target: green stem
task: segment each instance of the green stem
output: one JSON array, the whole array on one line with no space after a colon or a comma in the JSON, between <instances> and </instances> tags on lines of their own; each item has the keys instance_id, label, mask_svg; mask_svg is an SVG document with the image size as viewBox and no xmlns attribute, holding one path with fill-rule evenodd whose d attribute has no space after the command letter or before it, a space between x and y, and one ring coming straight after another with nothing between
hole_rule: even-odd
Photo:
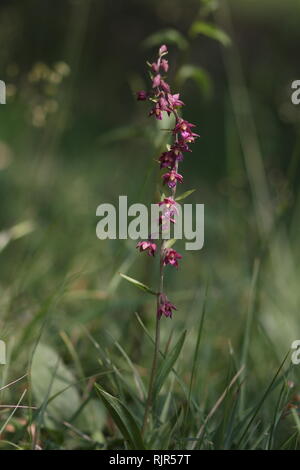
<instances>
[{"instance_id":1,"label":"green stem","mask_svg":"<svg viewBox=\"0 0 300 470\"><path fill-rule=\"evenodd\" d=\"M149 418L149 414L152 407L153 397L153 389L155 376L157 368L158 359L160 348L160 316L156 313L156 327L154 348L154 352L152 365L149 384L148 393L145 410L142 429L142 436L144 435L148 422ZM165 246L164 240L161 245L160 256L160 285L159 292L157 296L157 313L160 305L160 295L163 291L164 278L163 265L163 257Z\"/></svg>"}]
</instances>

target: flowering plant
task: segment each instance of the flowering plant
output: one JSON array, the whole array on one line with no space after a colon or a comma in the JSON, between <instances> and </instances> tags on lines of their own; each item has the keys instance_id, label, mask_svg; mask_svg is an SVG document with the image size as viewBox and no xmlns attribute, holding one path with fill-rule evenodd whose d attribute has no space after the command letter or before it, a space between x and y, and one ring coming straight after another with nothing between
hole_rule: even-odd
<instances>
[{"instance_id":1,"label":"flowering plant","mask_svg":"<svg viewBox=\"0 0 300 470\"><path fill-rule=\"evenodd\" d=\"M160 219L160 227L162 232L164 228L163 220L167 219L173 223L175 223L174 215L178 212L175 199L176 191L178 183L183 183L183 176L178 173L179 162L183 161L183 152L190 152L189 144L194 142L198 135L192 131L195 125L181 118L178 111L184 104L180 97L179 93L173 94L164 74L168 73L169 67L168 61L165 57L168 53L167 45L163 45L159 48L157 61L152 63L148 63L151 71L152 89L151 93L143 90L137 92L137 100L142 101L149 100L152 104L152 108L148 114L161 121L163 113L167 113L168 116L173 115L175 119L175 123L174 128L170 131L174 142L160 156L158 160L161 169L168 169L162 176L163 184L168 186L171 193L168 197L164 197L158 204L163 209L163 214ZM178 260L183 257L175 250L167 247L163 241L160 252L161 278L160 292L158 294L157 314L159 318L166 311L165 316L171 317L169 310L164 308L164 303L168 304L170 303L165 295L162 291L163 283L163 267L169 264L178 267ZM147 241L142 241L137 244L137 248L141 251L146 251L150 256L154 256L158 246L152 241L151 234Z\"/></svg>"},{"instance_id":2,"label":"flowering plant","mask_svg":"<svg viewBox=\"0 0 300 470\"><path fill-rule=\"evenodd\" d=\"M183 153L191 151L189 145L194 142L198 135L192 131L195 125L187 121L180 116L179 111L184 104L180 97L179 92L174 94L171 90L170 86L166 81L166 74L169 69L168 60L165 58L168 53L167 45L163 45L159 48L157 61L153 63L148 63L151 71L150 74L152 82L152 90L149 92L142 90L137 93L137 99L140 101L150 101L152 105L149 115L154 117L159 120L162 120L163 113L174 117L174 127L170 131L171 136L173 141L161 155L158 159L161 169L165 171L162 175L163 184L169 188L170 194L157 203L162 210L162 214L159 219L160 233L164 232L166 220L176 224L176 215L178 211L176 199L175 201L177 185L183 183L183 177L179 172L179 164L183 159ZM172 318L172 311L177 309L164 292L164 270L165 266L170 265L178 268L178 263L182 256L175 249L168 247L164 239L161 243L159 255L160 259L160 276L159 291L157 294L157 304L155 350L150 378L148 396L145 412L143 426L143 433L147 424L148 417L152 402L153 386L158 357L160 334L160 321L162 316L168 317ZM137 248L142 252L147 252L149 255L154 257L158 248L150 235L148 240L142 241L137 244Z\"/></svg>"}]
</instances>

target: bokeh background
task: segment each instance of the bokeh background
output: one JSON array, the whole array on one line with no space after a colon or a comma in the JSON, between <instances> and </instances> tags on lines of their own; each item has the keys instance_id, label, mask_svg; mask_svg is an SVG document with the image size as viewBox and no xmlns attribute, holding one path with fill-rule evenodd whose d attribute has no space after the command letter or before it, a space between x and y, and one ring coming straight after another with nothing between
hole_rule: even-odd
<instances>
[{"instance_id":1,"label":"bokeh background","mask_svg":"<svg viewBox=\"0 0 300 470\"><path fill-rule=\"evenodd\" d=\"M146 381L152 351L135 312L152 332L155 318L153 299L120 278L119 271L152 286L157 286L158 264L136 252L134 241L99 241L96 237L96 207L103 202L117 204L119 195L128 195L129 202L151 203L157 197L159 174L155 160L159 155L166 136L149 116L147 104L136 102L135 92L149 85L145 60L154 60L159 44L169 44L170 82L186 104L183 117L196 123L200 138L181 166L185 179L182 191L197 189L186 202L205 203L205 247L199 252L186 252L178 272L167 270L166 283L168 295L179 308L172 321L163 320L163 342L187 328L187 339L178 364L178 372L188 381L204 298L206 312L197 367L199 371L194 394L201 410L211 407L226 384L229 364L246 364L244 395L241 408L260 398L294 340L300 338L299 315L299 163L300 153L299 126L300 108L291 103L291 82L300 78L299 52L300 36L300 3L295 0L227 0L223 2L191 0L68 0L60 1L40 0L0 1L0 77L7 85L7 104L0 107L0 339L7 341L7 364L0 366L0 387L31 369L32 385L23 401L40 405L48 394L53 363L64 369L52 385L57 392L65 382L82 381L51 402L37 429L55 429L55 434L37 438L42 448L90 446L90 442L61 422L68 421L95 441L105 443L115 432L92 388L95 379L105 386L107 378L97 377L108 367L126 371L128 384L132 379L130 369L116 342L124 349ZM27 446L26 413L18 411L2 439ZM1 393L1 403L16 403L25 387L24 382ZM288 418L280 424L279 441L284 440L294 422ZM292 372L292 393L299 397L299 372L296 366ZM263 408L263 416L272 416L272 404ZM73 416L86 399L84 410ZM3 423L8 414L3 410Z\"/></svg>"}]
</instances>

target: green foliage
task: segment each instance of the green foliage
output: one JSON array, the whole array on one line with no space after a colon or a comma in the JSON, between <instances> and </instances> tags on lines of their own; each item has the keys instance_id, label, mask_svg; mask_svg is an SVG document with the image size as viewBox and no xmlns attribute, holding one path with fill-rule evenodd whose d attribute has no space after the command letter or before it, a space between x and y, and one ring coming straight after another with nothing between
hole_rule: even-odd
<instances>
[{"instance_id":1,"label":"green foliage","mask_svg":"<svg viewBox=\"0 0 300 470\"><path fill-rule=\"evenodd\" d=\"M176 202L181 201L185 199L197 190L193 189L191 190L189 190L176 197L176 199L174 200L178 201Z\"/></svg>"},{"instance_id":2,"label":"green foliage","mask_svg":"<svg viewBox=\"0 0 300 470\"><path fill-rule=\"evenodd\" d=\"M199 88L201 93L207 98L212 98L213 87L211 79L208 73L202 68L198 66L190 65L187 64L182 66L178 71L177 78L179 85L183 85L188 79L192 79L196 84Z\"/></svg>"},{"instance_id":3,"label":"green foliage","mask_svg":"<svg viewBox=\"0 0 300 470\"><path fill-rule=\"evenodd\" d=\"M231 44L231 40L227 33L226 33L222 30L214 25L206 22L201 21L197 21L191 26L190 33L191 37L194 37L200 34L201 34L218 41L219 42L224 46L228 46Z\"/></svg>"},{"instance_id":4,"label":"green foliage","mask_svg":"<svg viewBox=\"0 0 300 470\"><path fill-rule=\"evenodd\" d=\"M45 420L47 427L55 427L55 421L65 420L69 420L80 406L80 396L74 384L77 381L71 371L65 366L57 353L51 347L39 342L34 354L31 370L31 376L32 388L35 404L41 408L41 417ZM44 412L47 408L47 415L44 417Z\"/></svg>"},{"instance_id":5,"label":"green foliage","mask_svg":"<svg viewBox=\"0 0 300 470\"><path fill-rule=\"evenodd\" d=\"M157 295L157 293L152 290L147 286L139 281L128 276L124 274L120 273L120 276L138 288L144 291L153 295Z\"/></svg>"},{"instance_id":6,"label":"green foliage","mask_svg":"<svg viewBox=\"0 0 300 470\"><path fill-rule=\"evenodd\" d=\"M139 427L136 421L133 416L124 404L119 400L103 390L97 383L96 388L107 410L111 415L123 436L127 445L128 445L130 449L141 450L145 449L145 448Z\"/></svg>"},{"instance_id":7,"label":"green foliage","mask_svg":"<svg viewBox=\"0 0 300 470\"><path fill-rule=\"evenodd\" d=\"M171 351L170 350L164 359L163 359L159 368L156 375L154 386L154 393L157 397L161 388L166 381L167 378L178 358L184 343L186 334L186 331L184 331Z\"/></svg>"},{"instance_id":8,"label":"green foliage","mask_svg":"<svg viewBox=\"0 0 300 470\"><path fill-rule=\"evenodd\" d=\"M189 79L193 80L199 88L200 92L207 98L211 98L213 91L213 87L211 79L209 75L203 68L192 65L184 65L178 70L177 77L179 85L182 85Z\"/></svg>"},{"instance_id":9,"label":"green foliage","mask_svg":"<svg viewBox=\"0 0 300 470\"><path fill-rule=\"evenodd\" d=\"M165 43L176 45L179 49L185 51L188 47L188 42L184 36L178 31L174 29L164 29L153 34L143 41L143 46L147 48L158 46Z\"/></svg>"}]
</instances>

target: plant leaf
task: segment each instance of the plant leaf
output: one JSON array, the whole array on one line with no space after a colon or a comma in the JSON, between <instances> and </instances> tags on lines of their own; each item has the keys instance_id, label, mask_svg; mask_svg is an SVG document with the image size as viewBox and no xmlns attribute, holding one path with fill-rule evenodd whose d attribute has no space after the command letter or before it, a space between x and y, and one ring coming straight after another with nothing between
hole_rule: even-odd
<instances>
[{"instance_id":1,"label":"plant leaf","mask_svg":"<svg viewBox=\"0 0 300 470\"><path fill-rule=\"evenodd\" d=\"M214 25L210 23L199 21L196 22L192 24L190 31L190 35L193 37L197 36L198 34L202 34L206 36L216 40L220 42L222 45L227 46L231 45L231 40L229 36L222 30Z\"/></svg>"},{"instance_id":2,"label":"plant leaf","mask_svg":"<svg viewBox=\"0 0 300 470\"><path fill-rule=\"evenodd\" d=\"M152 290L147 286L139 281L128 276L124 274L120 273L119 273L121 277L122 277L126 280L140 289L153 295L157 295L157 293Z\"/></svg>"},{"instance_id":3,"label":"plant leaf","mask_svg":"<svg viewBox=\"0 0 300 470\"><path fill-rule=\"evenodd\" d=\"M198 86L203 93L204 97L210 98L212 95L213 87L211 78L209 74L201 67L196 66L188 64L186 64L179 69L177 73L177 79L179 86L182 86L187 80L192 79Z\"/></svg>"},{"instance_id":4,"label":"plant leaf","mask_svg":"<svg viewBox=\"0 0 300 470\"><path fill-rule=\"evenodd\" d=\"M33 221L29 220L22 222L15 225L9 229L0 232L0 252L11 242L29 234L35 230L35 226Z\"/></svg>"},{"instance_id":5,"label":"plant leaf","mask_svg":"<svg viewBox=\"0 0 300 470\"><path fill-rule=\"evenodd\" d=\"M169 29L165 29L157 32L151 35L143 41L142 45L145 47L151 47L160 45L165 42L169 44L176 44L179 49L184 50L188 48L188 42L182 34L176 30L171 28Z\"/></svg>"},{"instance_id":6,"label":"plant leaf","mask_svg":"<svg viewBox=\"0 0 300 470\"><path fill-rule=\"evenodd\" d=\"M165 244L165 248L170 248L176 243L177 239L174 238L172 239L167 240Z\"/></svg>"},{"instance_id":7,"label":"plant leaf","mask_svg":"<svg viewBox=\"0 0 300 470\"><path fill-rule=\"evenodd\" d=\"M55 350L45 344L39 343L34 354L31 369L32 390L35 397L35 403L41 407L41 412L46 409L47 415L44 419L46 426L52 429L56 428L55 421L69 420L73 413L80 405L80 396L74 384L75 378L71 371L65 366L60 357ZM48 399L52 396L51 400Z\"/></svg>"},{"instance_id":8,"label":"plant leaf","mask_svg":"<svg viewBox=\"0 0 300 470\"><path fill-rule=\"evenodd\" d=\"M120 400L113 396L108 393L104 390L97 384L94 384L107 410L110 414L116 425L127 442L131 449L138 450L145 450L145 445L141 435L140 430L134 418L130 412L124 404Z\"/></svg>"},{"instance_id":9,"label":"plant leaf","mask_svg":"<svg viewBox=\"0 0 300 470\"><path fill-rule=\"evenodd\" d=\"M166 357L161 364L157 373L155 381L154 390L154 396L158 394L161 388L173 367L180 353L185 340L186 332L185 330L181 335L179 339L172 350L168 353Z\"/></svg>"},{"instance_id":10,"label":"plant leaf","mask_svg":"<svg viewBox=\"0 0 300 470\"><path fill-rule=\"evenodd\" d=\"M177 199L174 200L178 201L183 200L193 193L194 192L197 190L193 189L191 190L189 190L185 192L181 195L175 198Z\"/></svg>"}]
</instances>

